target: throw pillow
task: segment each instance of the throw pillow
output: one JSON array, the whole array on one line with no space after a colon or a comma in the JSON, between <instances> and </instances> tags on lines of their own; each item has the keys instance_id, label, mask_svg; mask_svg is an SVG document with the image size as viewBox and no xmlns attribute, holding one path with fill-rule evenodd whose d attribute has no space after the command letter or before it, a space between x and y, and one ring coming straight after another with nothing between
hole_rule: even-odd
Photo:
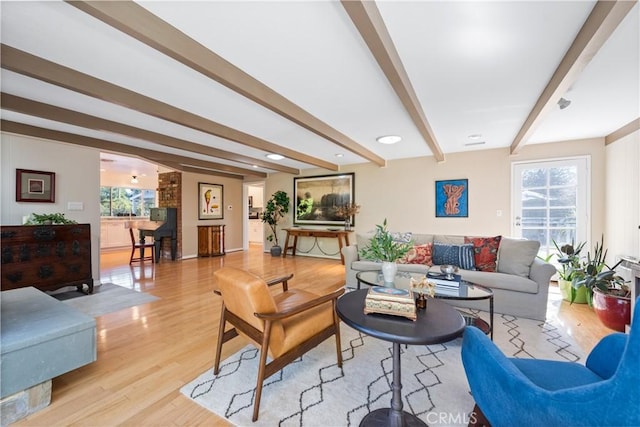
<instances>
[{"instance_id":1,"label":"throw pillow","mask_svg":"<svg viewBox=\"0 0 640 427\"><path fill-rule=\"evenodd\" d=\"M537 255L540 245L540 241L530 240L525 240L506 238L502 238L499 250L497 266L497 271L501 273L514 274L523 277L529 277L530 267Z\"/></svg>"},{"instance_id":2,"label":"throw pillow","mask_svg":"<svg viewBox=\"0 0 640 427\"><path fill-rule=\"evenodd\" d=\"M430 266L432 265L432 255L433 243L426 243L428 244L416 245L398 262L405 264L420 264Z\"/></svg>"},{"instance_id":3,"label":"throw pillow","mask_svg":"<svg viewBox=\"0 0 640 427\"><path fill-rule=\"evenodd\" d=\"M502 236L496 236L494 237L464 237L465 243L469 243L473 244L474 252L474 258L476 269L480 271L491 272L496 272L497 268L497 260L499 247Z\"/></svg>"},{"instance_id":4,"label":"throw pillow","mask_svg":"<svg viewBox=\"0 0 640 427\"><path fill-rule=\"evenodd\" d=\"M410 243L412 240L412 232L390 232L391 236L394 241L398 243Z\"/></svg>"},{"instance_id":5,"label":"throw pillow","mask_svg":"<svg viewBox=\"0 0 640 427\"><path fill-rule=\"evenodd\" d=\"M450 245L434 242L433 245L433 257L432 262L436 265L453 265L466 270L474 270L475 266L473 244Z\"/></svg>"}]
</instances>

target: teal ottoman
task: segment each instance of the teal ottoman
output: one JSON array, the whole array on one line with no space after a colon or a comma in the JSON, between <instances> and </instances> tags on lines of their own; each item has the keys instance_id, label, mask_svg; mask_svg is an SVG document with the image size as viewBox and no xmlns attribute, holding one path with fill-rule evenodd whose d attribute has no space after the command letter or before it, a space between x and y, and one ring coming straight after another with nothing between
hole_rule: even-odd
<instances>
[{"instance_id":1,"label":"teal ottoman","mask_svg":"<svg viewBox=\"0 0 640 427\"><path fill-rule=\"evenodd\" d=\"M32 287L28 287L0 292L0 399L31 388L55 377L92 362L97 359L96 340L96 323L94 318L83 313Z\"/></svg>"}]
</instances>

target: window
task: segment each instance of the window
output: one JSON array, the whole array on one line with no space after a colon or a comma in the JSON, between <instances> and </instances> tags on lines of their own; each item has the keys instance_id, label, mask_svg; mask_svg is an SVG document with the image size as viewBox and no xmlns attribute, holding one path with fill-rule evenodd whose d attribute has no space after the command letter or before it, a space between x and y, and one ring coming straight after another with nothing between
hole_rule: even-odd
<instances>
[{"instance_id":1,"label":"window","mask_svg":"<svg viewBox=\"0 0 640 427\"><path fill-rule=\"evenodd\" d=\"M588 158L583 157L568 159L517 163L513 163L513 185L514 217L512 235L542 242L539 255L544 257L554 252L553 240L560 244L588 241L588 231L589 227L588 206L589 201Z\"/></svg>"},{"instance_id":2,"label":"window","mask_svg":"<svg viewBox=\"0 0 640 427\"><path fill-rule=\"evenodd\" d=\"M155 206L156 201L155 196L155 190L119 187L110 187L100 186L101 216L149 216L149 209Z\"/></svg>"}]
</instances>

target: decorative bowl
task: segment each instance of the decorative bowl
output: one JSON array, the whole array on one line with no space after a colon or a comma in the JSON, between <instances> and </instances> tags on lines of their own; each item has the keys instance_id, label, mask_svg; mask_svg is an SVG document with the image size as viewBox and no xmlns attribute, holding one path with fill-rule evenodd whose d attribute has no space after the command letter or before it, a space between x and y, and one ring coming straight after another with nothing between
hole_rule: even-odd
<instances>
[{"instance_id":1,"label":"decorative bowl","mask_svg":"<svg viewBox=\"0 0 640 427\"><path fill-rule=\"evenodd\" d=\"M454 278L453 274L458 271L458 267L451 265L441 265L440 268L441 272L446 275L447 280L448 279L452 279Z\"/></svg>"}]
</instances>

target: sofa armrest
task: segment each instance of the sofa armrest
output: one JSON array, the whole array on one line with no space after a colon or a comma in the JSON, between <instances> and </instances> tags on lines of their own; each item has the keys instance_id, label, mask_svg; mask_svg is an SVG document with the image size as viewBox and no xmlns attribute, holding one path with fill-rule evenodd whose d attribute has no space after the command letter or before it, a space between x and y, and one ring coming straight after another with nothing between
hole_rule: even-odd
<instances>
[{"instance_id":1,"label":"sofa armrest","mask_svg":"<svg viewBox=\"0 0 640 427\"><path fill-rule=\"evenodd\" d=\"M548 287L551 277L556 273L556 269L553 265L538 258L534 258L534 260L530 268L529 278L539 284L539 289L542 289L544 287Z\"/></svg>"},{"instance_id":2,"label":"sofa armrest","mask_svg":"<svg viewBox=\"0 0 640 427\"><path fill-rule=\"evenodd\" d=\"M342 248L342 253L344 257L344 260L345 266L350 266L352 262L360 260L359 259L358 249L357 245L353 244L353 245L346 246Z\"/></svg>"}]
</instances>

